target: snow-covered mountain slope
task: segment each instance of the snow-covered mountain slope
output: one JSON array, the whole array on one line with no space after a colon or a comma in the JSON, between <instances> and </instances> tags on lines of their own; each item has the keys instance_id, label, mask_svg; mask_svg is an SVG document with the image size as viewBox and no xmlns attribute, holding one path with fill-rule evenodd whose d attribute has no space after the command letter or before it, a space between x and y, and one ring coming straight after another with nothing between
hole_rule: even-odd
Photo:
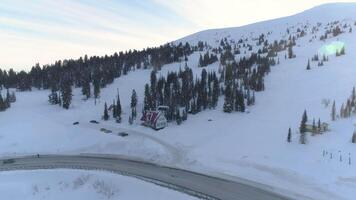
<instances>
[{"instance_id":1,"label":"snow-covered mountain slope","mask_svg":"<svg viewBox=\"0 0 356 200\"><path fill-rule=\"evenodd\" d=\"M355 12L356 8L356 3L331 3L315 7L298 14L291 16L252 24L240 27L235 27L219 29L215 29L205 30L185 37L176 41L176 43L183 42L183 43L188 42L191 44L195 44L199 41L205 41L209 44L213 46L217 46L222 38L225 38L237 40L241 38L258 38L259 35L263 33L271 32L269 39L270 41L283 39L280 37L287 36L285 32L287 28L301 28L306 25L311 24L315 24L319 22L325 24L335 21L351 20L355 20L356 14Z\"/></svg>"},{"instance_id":2,"label":"snow-covered mountain slope","mask_svg":"<svg viewBox=\"0 0 356 200\"><path fill-rule=\"evenodd\" d=\"M285 60L286 50L278 53L279 64L271 68L271 73L265 77L265 91L256 93L256 105L248 107L248 112L227 114L222 111L223 97L219 99L219 104L215 110L207 110L195 115L189 115L188 120L179 126L172 122L163 130L157 131L141 126L139 120L129 126L130 98L132 89L137 90L140 112L143 102L144 84L149 82L151 70L138 70L118 79L102 91L100 101L95 105L93 99L82 100L80 89L75 89L71 109L67 110L51 105L46 101L49 91L17 92L17 100L8 111L0 113L0 153L4 155L40 153L80 153L85 152L119 154L204 172L232 179L243 178L271 186L277 191L302 199L347 199L352 200L356 193L356 145L350 142L356 118L340 119L334 122L330 120L331 105L325 106L323 100L336 101L337 111L350 95L352 89L356 84L356 32L348 30L356 28L356 4L350 3L323 5L293 16L236 28L203 31L177 41L195 43L202 41L216 48L224 37L233 44L240 45L241 54L235 55L237 59L257 51L262 47L255 44L262 33L271 44L275 40L288 40L290 34L296 37L296 46L292 47L296 58ZM310 119L319 119L330 124L330 131L316 136L307 135L307 145L300 145L298 129L302 114L306 108ZM117 94L119 88L123 113L123 122L119 125L112 120L105 122L100 120L105 102L112 102ZM199 55L205 53L206 49L202 52L196 52L189 56L187 65L192 69L195 75L199 75L203 69L198 67ZM311 62L311 70L306 70L308 60L318 53L328 55L329 59L322 67L318 67L316 62ZM164 65L158 76L165 76L170 71L176 71L185 66L182 62ZM344 32L334 37L331 33L327 39L320 40L327 30L335 28L338 24ZM334 54L338 47L335 43L345 44L346 54L337 58ZM217 71L221 67L218 62L204 68L208 71ZM286 143L288 127L292 128L292 143ZM100 131L101 127L114 132L108 135ZM118 132L128 132L128 137L119 137ZM98 125L88 123L93 119L100 121ZM301 37L297 37L303 29L307 35ZM252 46L251 52L243 44L248 44ZM76 121L81 122L77 127L71 124Z\"/></svg>"}]
</instances>

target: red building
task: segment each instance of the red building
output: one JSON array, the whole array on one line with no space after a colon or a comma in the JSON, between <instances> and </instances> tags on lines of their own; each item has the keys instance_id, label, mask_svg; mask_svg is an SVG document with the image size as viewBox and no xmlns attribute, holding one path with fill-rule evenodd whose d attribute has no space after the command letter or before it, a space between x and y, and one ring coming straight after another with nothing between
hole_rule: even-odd
<instances>
[{"instance_id":1,"label":"red building","mask_svg":"<svg viewBox=\"0 0 356 200\"><path fill-rule=\"evenodd\" d=\"M166 127L167 125L167 120L165 117L163 112L159 111L145 111L142 116L141 120L143 123L143 125L148 126L156 130L162 129Z\"/></svg>"}]
</instances>

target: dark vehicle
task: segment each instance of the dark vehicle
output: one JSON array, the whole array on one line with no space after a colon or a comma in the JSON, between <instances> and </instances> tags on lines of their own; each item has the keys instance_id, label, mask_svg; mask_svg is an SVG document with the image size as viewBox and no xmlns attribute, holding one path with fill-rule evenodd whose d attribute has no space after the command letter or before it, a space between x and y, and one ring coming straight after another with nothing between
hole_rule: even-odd
<instances>
[{"instance_id":1,"label":"dark vehicle","mask_svg":"<svg viewBox=\"0 0 356 200\"><path fill-rule=\"evenodd\" d=\"M13 159L5 159L7 160L3 160L3 164L11 164L15 162L15 160Z\"/></svg>"},{"instance_id":2,"label":"dark vehicle","mask_svg":"<svg viewBox=\"0 0 356 200\"><path fill-rule=\"evenodd\" d=\"M99 122L95 120L91 120L90 123L97 124L99 124Z\"/></svg>"},{"instance_id":3,"label":"dark vehicle","mask_svg":"<svg viewBox=\"0 0 356 200\"><path fill-rule=\"evenodd\" d=\"M73 125L79 125L79 122L74 122Z\"/></svg>"},{"instance_id":4,"label":"dark vehicle","mask_svg":"<svg viewBox=\"0 0 356 200\"><path fill-rule=\"evenodd\" d=\"M124 137L128 136L128 133L122 132L121 131L118 135L122 137Z\"/></svg>"}]
</instances>

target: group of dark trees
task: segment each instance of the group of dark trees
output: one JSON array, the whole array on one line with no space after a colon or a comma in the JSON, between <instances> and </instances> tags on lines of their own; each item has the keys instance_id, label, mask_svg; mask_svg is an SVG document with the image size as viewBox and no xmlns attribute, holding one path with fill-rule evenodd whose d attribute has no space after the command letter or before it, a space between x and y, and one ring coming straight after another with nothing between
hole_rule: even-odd
<instances>
[{"instance_id":1,"label":"group of dark trees","mask_svg":"<svg viewBox=\"0 0 356 200\"><path fill-rule=\"evenodd\" d=\"M234 111L245 112L246 106L252 106L255 102L255 97L254 92L264 90L264 76L270 72L270 65L275 63L273 59L264 57L257 54L253 54L249 57L243 57L237 63L234 58L229 62L232 64L227 64L222 71L219 79L216 72L208 72L203 68L200 77L194 78L192 70L186 65L184 69L177 72L171 72L165 77L157 78L155 70L151 72L150 84L145 84L144 101L144 105L143 110L156 110L158 106L167 106L166 116L168 121L176 120L179 123L187 118L187 113L195 114L206 109L214 109L217 105L220 96L225 95L224 112L230 112Z\"/></svg>"},{"instance_id":2,"label":"group of dark trees","mask_svg":"<svg viewBox=\"0 0 356 200\"><path fill-rule=\"evenodd\" d=\"M166 113L166 117L168 121L176 120L178 124L187 119L187 114L190 113L195 114L206 109L212 109L216 107L220 93L219 81L215 72L208 73L205 69L203 69L199 78L194 79L192 70L187 65L182 71L181 69L177 72L172 72L168 73L167 77L163 77L157 78L154 70L151 74L150 84L145 84L144 101L144 110L156 110L158 106L164 106L167 108Z\"/></svg>"},{"instance_id":3,"label":"group of dark trees","mask_svg":"<svg viewBox=\"0 0 356 200\"><path fill-rule=\"evenodd\" d=\"M60 104L65 108L70 106L71 92L68 86L80 87L85 98L90 98L93 94L94 98L98 98L100 94L100 89L113 82L115 78L125 75L129 72L138 69L146 69L151 67L158 71L163 65L175 62L179 62L186 58L193 52L193 48L187 43L183 45L181 43L177 45L168 44L155 48L148 48L141 51L132 50L125 52L116 53L110 56L106 55L102 57L95 56L91 57L85 56L75 60L70 60L58 61L53 64L40 67L39 63L28 72L22 71L18 73L11 69L7 71L0 69L0 86L7 88L15 88L21 91L31 90L32 88L43 89L51 89L49 101L54 104Z\"/></svg>"},{"instance_id":4,"label":"group of dark trees","mask_svg":"<svg viewBox=\"0 0 356 200\"><path fill-rule=\"evenodd\" d=\"M332 121L334 121L338 118L336 117L344 118L348 118L352 116L354 114L356 114L356 90L354 86L353 88L350 96L346 101L346 103L343 103L341 106L339 115L337 115L336 104L334 100L331 111L331 117Z\"/></svg>"},{"instance_id":5,"label":"group of dark trees","mask_svg":"<svg viewBox=\"0 0 356 200\"><path fill-rule=\"evenodd\" d=\"M213 54L211 54L208 50L204 55L203 57L200 53L199 62L199 67L204 67L209 65L218 61L218 59L217 55Z\"/></svg>"},{"instance_id":6,"label":"group of dark trees","mask_svg":"<svg viewBox=\"0 0 356 200\"><path fill-rule=\"evenodd\" d=\"M341 105L340 112L340 118L347 118L351 117L352 114L356 114L356 90L354 86L351 95L346 101L346 103L344 103Z\"/></svg>"},{"instance_id":7,"label":"group of dark trees","mask_svg":"<svg viewBox=\"0 0 356 200\"><path fill-rule=\"evenodd\" d=\"M117 123L121 123L122 117L121 119L122 109L120 99L119 90L117 96L116 100L114 99L112 104L108 107L107 103L105 102L104 106L104 110L103 117L102 117L105 121L109 120L110 116L110 113L109 113L111 110L111 115L113 119L115 119Z\"/></svg>"},{"instance_id":8,"label":"group of dark trees","mask_svg":"<svg viewBox=\"0 0 356 200\"><path fill-rule=\"evenodd\" d=\"M276 64L273 58L262 57L257 54L252 54L249 58L244 57L238 62L233 61L232 63L227 65L222 73L221 79L224 83L224 87L223 89L225 98L224 101L224 112L229 112L236 111L245 112L245 105L249 106L255 103L255 99L254 92L263 91L265 87L264 84L264 76L270 72L270 66Z\"/></svg>"},{"instance_id":9,"label":"group of dark trees","mask_svg":"<svg viewBox=\"0 0 356 200\"><path fill-rule=\"evenodd\" d=\"M10 108L11 104L12 103L16 101L16 97L14 92L10 93L8 89L6 93L6 96L3 97L0 89L0 112L3 111L4 111L9 108Z\"/></svg>"}]
</instances>

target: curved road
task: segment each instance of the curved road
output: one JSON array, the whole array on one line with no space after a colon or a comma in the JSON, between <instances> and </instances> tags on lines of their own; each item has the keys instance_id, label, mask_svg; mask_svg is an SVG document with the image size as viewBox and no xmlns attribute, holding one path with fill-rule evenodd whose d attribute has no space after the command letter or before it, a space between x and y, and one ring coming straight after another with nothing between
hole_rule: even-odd
<instances>
[{"instance_id":1,"label":"curved road","mask_svg":"<svg viewBox=\"0 0 356 200\"><path fill-rule=\"evenodd\" d=\"M103 170L125 175L136 177L150 182L186 193L195 196L206 199L233 200L287 200L289 198L245 184L197 173L184 170L167 167L145 162L115 157L101 155L41 155L40 157L34 156L19 157L0 160L0 171L25 170L48 169L56 169L60 168L94 170Z\"/></svg>"}]
</instances>

